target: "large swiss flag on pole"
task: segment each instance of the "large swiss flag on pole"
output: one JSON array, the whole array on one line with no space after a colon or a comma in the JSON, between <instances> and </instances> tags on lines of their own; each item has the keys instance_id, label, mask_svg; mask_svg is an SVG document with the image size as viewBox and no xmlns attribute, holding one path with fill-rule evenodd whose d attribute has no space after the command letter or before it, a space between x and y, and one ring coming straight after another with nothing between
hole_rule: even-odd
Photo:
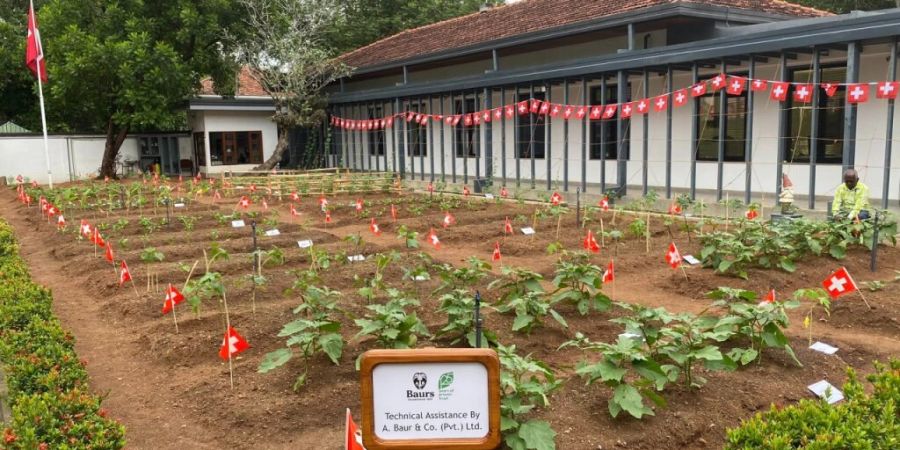
<instances>
[{"instance_id":1,"label":"large swiss flag on pole","mask_svg":"<svg viewBox=\"0 0 900 450\"><path fill-rule=\"evenodd\" d=\"M26 65L42 82L47 83L47 74L45 66L44 55L36 20L36 16L34 12L33 1L29 5L27 31L26 54Z\"/></svg>"}]
</instances>

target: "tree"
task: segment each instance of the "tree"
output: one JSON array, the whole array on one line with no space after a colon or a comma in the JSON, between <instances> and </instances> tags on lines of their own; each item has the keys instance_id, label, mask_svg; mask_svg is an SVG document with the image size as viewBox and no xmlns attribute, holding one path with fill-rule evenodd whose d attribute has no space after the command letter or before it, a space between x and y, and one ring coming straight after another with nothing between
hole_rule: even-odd
<instances>
[{"instance_id":1,"label":"tree","mask_svg":"<svg viewBox=\"0 0 900 450\"><path fill-rule=\"evenodd\" d=\"M37 97L37 88L31 72L26 69L24 63L28 0L0 0L0 100L0 124L11 120L31 130L37 130L41 127ZM34 8L38 8L45 2L36 0Z\"/></svg>"},{"instance_id":2,"label":"tree","mask_svg":"<svg viewBox=\"0 0 900 450\"><path fill-rule=\"evenodd\" d=\"M276 109L273 119L278 127L279 139L273 155L255 170L269 170L279 162L288 147L288 132L293 126L310 127L321 123L326 117L325 109L327 102L323 92L324 87L348 73L347 68L335 59L324 38L327 31L343 13L341 0L239 0L247 12L244 27L247 33L244 39L236 39L234 43L239 62L249 67L252 75L274 101Z\"/></svg>"},{"instance_id":3,"label":"tree","mask_svg":"<svg viewBox=\"0 0 900 450\"><path fill-rule=\"evenodd\" d=\"M328 40L337 53L344 53L405 30L429 24L478 11L482 5L493 6L503 4L504 0L419 0L415 1L401 0L346 0L345 5L345 13L328 32Z\"/></svg>"},{"instance_id":4,"label":"tree","mask_svg":"<svg viewBox=\"0 0 900 450\"><path fill-rule=\"evenodd\" d=\"M832 12L838 14L845 14L855 10L859 10L868 11L900 7L900 0L793 0L793 2L798 4Z\"/></svg>"},{"instance_id":5,"label":"tree","mask_svg":"<svg viewBox=\"0 0 900 450\"><path fill-rule=\"evenodd\" d=\"M124 140L131 131L186 129L185 103L198 88L201 75L210 74L220 80L233 73L233 66L224 57L223 30L238 20L241 12L233 0L50 0L39 11L49 78L46 91L49 121L64 131L103 132L107 137L98 177L115 177L115 161Z\"/></svg>"}]
</instances>

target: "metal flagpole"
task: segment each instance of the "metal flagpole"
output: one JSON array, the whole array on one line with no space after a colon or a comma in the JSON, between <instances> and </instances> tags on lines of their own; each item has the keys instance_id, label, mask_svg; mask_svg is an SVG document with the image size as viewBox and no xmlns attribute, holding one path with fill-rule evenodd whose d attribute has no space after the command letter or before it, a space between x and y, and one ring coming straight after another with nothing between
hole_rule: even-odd
<instances>
[{"instance_id":1,"label":"metal flagpole","mask_svg":"<svg viewBox=\"0 0 900 450\"><path fill-rule=\"evenodd\" d=\"M43 60L43 50L38 30L36 24L33 1L30 1L31 15L32 22L30 25L35 34L35 38L38 48L37 60L35 65L37 70L37 78L39 90L39 101L43 131L43 139L48 178L50 189L53 189L52 173L50 164L49 153L47 129L45 108L44 103L44 99L42 91L42 84L41 63Z\"/></svg>"}]
</instances>

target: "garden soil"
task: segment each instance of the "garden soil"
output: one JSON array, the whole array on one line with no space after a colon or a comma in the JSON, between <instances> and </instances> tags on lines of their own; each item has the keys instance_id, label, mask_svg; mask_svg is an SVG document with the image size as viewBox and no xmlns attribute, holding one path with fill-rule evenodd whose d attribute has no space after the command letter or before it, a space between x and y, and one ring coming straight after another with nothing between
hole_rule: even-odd
<instances>
[{"instance_id":1,"label":"garden soil","mask_svg":"<svg viewBox=\"0 0 900 450\"><path fill-rule=\"evenodd\" d=\"M214 212L231 213L238 197L233 196L216 204L206 198L172 214L197 217L192 231L185 231L179 220L146 236L137 221L141 216L164 217L163 211L117 211L108 216L96 211L66 211L71 229L84 217L95 223L129 220L120 230L107 230L117 254L128 262L136 285L119 288L112 266L88 242L57 231L36 209L21 206L9 191L0 195L0 214L13 225L34 279L54 290L54 311L77 339L76 350L86 363L93 389L105 397L104 407L127 427L128 449L343 449L344 410L350 407L359 423L359 384L353 361L361 352L375 347L371 338L356 338L351 317L364 316L366 301L357 295L358 279L373 276L374 263L338 264L322 274L323 285L343 292L343 335L348 342L339 366L319 356L311 361L309 382L297 391L291 388L304 363L298 358L265 375L255 371L265 354L285 345L277 332L292 319L298 299L287 290L293 285L292 271L310 266L306 253L296 246L299 239L313 239L315 247L348 254L399 251L402 261L386 268L385 281L409 290L424 300L417 312L433 333L445 325L432 292L440 282L404 280L401 268L419 264L418 251L427 252L435 261L461 266L473 255L489 261L495 243L500 242L504 265L528 267L551 279L557 255L547 255L546 246L556 240L556 219L533 219L534 205L469 201L453 212L457 223L444 229L440 210L415 211L416 202L403 204L396 224L384 205L366 207L384 230L380 237L369 233L369 218L358 217L349 205L356 197L332 197L334 222L326 225L313 197L303 197L297 218L291 221L287 203L271 198L269 205L280 212L278 237L259 237L260 249L282 248L286 264L262 269L268 281L252 301L250 228L234 229L212 217ZM857 294L835 300L830 317L817 308L811 331L801 327L807 309L793 309L788 334L802 368L781 351L766 350L761 361L734 372L703 373L709 382L699 390L673 386L663 393L669 403L641 421L623 415L614 420L606 410L610 390L600 385L587 386L573 371L584 355L575 349L556 350L579 331L596 341L614 341L623 328L607 320L622 314L616 310L580 316L572 306L557 307L570 323L568 330L550 320L527 336L510 332L511 317L485 309L485 326L501 334L501 341L516 344L520 352L548 362L566 383L551 398L551 405L533 415L552 423L560 450L617 449L722 448L726 429L773 405L784 406L812 396L805 386L822 379L841 385L848 365L865 374L873 370L872 361L900 355L900 283L888 283L884 289L864 294L874 309L869 310ZM591 261L603 267L614 256L617 282L603 290L616 300L664 307L671 311L699 313L710 307L704 293L723 285L764 292L773 287L782 296L798 288L815 287L834 269L845 265L858 282L895 279L900 268L900 249L881 246L878 272L869 272L869 252L853 249L843 261L814 256L799 263L796 272L752 270L747 280L718 275L699 266L673 271L662 259L670 240L685 254L699 252L698 244L676 226L665 227L661 216L651 216L650 251L644 239L629 238L607 244ZM229 260L215 262L212 269L225 275L231 323L252 346L234 360L234 388L230 388L228 365L216 356L225 331L221 304L207 302L196 315L185 304L178 307L179 331L176 335L172 317L160 314L166 283L183 286L187 268L199 261L198 272L203 272L203 252L215 242L230 253ZM580 249L584 233L570 213L559 224L559 239L567 249ZM632 215L594 214L590 226L626 231ZM407 249L396 233L401 223L420 233L420 249ZM535 224L536 236L504 236L501 225L508 216L517 229ZM830 357L807 349L810 337L841 348ZM149 245L164 253L163 263L141 263L139 252ZM435 251L424 238L432 227L441 238L442 248ZM486 280L468 288L480 290L487 301L497 298ZM448 339L423 339L418 346L450 347ZM147 292L147 273L158 275L160 291ZM342 238L358 232L365 242L358 246ZM366 203L390 198L383 195L365 195Z\"/></svg>"}]
</instances>

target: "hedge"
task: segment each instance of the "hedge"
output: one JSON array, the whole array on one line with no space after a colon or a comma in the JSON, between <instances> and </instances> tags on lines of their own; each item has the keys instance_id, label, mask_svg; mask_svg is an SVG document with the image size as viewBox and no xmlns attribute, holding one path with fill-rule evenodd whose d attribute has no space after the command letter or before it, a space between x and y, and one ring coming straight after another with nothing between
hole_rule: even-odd
<instances>
[{"instance_id":1,"label":"hedge","mask_svg":"<svg viewBox=\"0 0 900 450\"><path fill-rule=\"evenodd\" d=\"M51 310L52 296L50 291L32 281L25 264L18 254L18 247L12 230L6 222L0 220L0 359L8 387L8 400L12 413L11 420L5 424L0 448L9 449L119 449L125 446L125 429L120 423L107 417L101 406L101 398L89 391L87 371L75 353L73 336L64 330Z\"/></svg>"},{"instance_id":2,"label":"hedge","mask_svg":"<svg viewBox=\"0 0 900 450\"><path fill-rule=\"evenodd\" d=\"M891 359L889 367L875 361L876 372L866 378L873 384L872 394L867 394L852 368L847 369L848 381L843 388L845 400L832 406L823 400L803 400L798 404L779 409L773 406L767 413L758 413L754 418L744 421L740 427L728 431L725 449L794 449L817 450L833 449L876 450L900 450L900 359Z\"/></svg>"}]
</instances>

